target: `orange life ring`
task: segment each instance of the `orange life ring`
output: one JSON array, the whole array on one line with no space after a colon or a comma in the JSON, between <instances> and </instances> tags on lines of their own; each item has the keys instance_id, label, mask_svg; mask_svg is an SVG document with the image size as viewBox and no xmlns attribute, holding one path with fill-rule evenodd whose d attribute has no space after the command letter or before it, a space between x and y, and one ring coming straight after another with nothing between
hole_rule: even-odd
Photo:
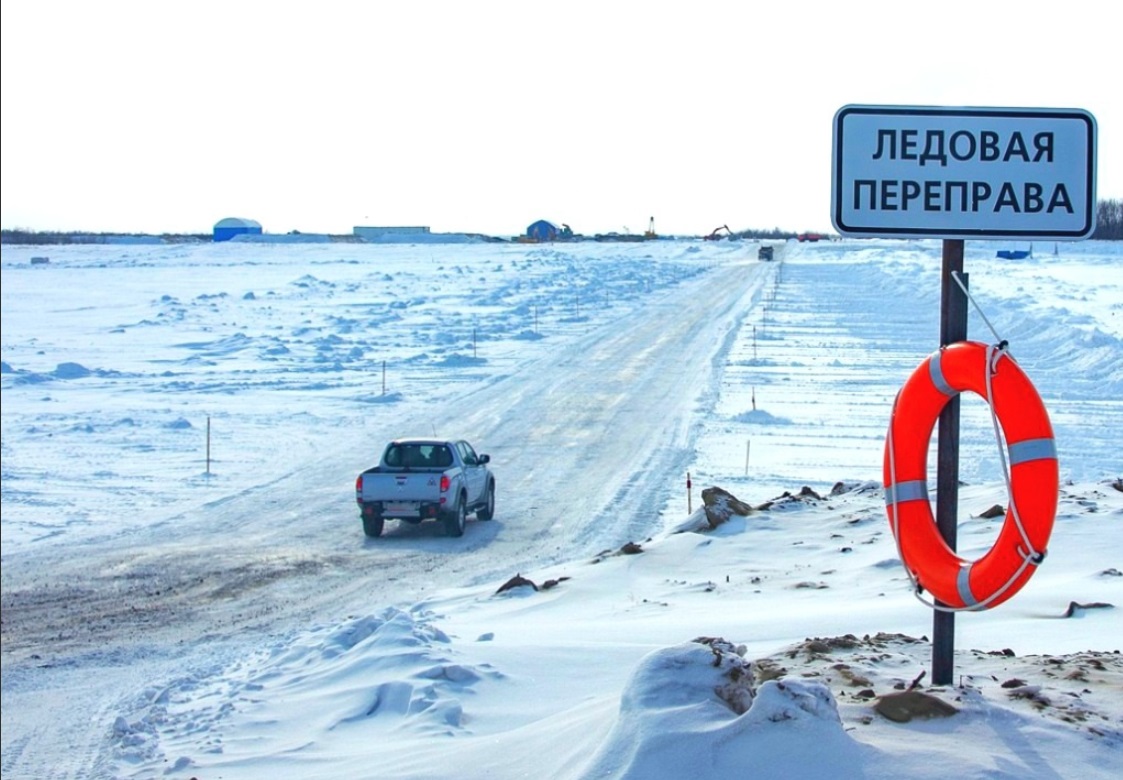
<instances>
[{"instance_id":1,"label":"orange life ring","mask_svg":"<svg viewBox=\"0 0 1123 780\"><path fill-rule=\"evenodd\" d=\"M994 607L1011 597L1028 581L1044 554L1052 529L1058 501L1058 470L1054 435L1045 407L1029 379L1008 353L982 343L966 341L950 344L926 358L903 385L895 403L886 440L883 467L886 509L902 560L916 582L942 604L953 609L979 610ZM927 490L927 454L933 429L943 407L961 391L971 390L991 403L1005 437L1008 456L1010 501L1001 530L992 548L976 561L961 559L944 541L936 524Z\"/></svg>"}]
</instances>

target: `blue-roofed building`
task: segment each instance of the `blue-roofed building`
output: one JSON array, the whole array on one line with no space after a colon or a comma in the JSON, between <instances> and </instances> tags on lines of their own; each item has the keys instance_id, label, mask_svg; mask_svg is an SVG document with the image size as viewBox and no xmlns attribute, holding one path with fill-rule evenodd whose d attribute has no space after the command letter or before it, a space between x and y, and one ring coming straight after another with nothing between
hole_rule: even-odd
<instances>
[{"instance_id":1,"label":"blue-roofed building","mask_svg":"<svg viewBox=\"0 0 1123 780\"><path fill-rule=\"evenodd\" d=\"M558 238L559 228L552 223L546 220L539 220L529 225L526 231L526 237L531 240L540 242L553 241Z\"/></svg>"},{"instance_id":2,"label":"blue-roofed building","mask_svg":"<svg viewBox=\"0 0 1123 780\"><path fill-rule=\"evenodd\" d=\"M230 217L221 220L214 225L213 239L215 242L226 241L238 235L262 235L262 226L254 220Z\"/></svg>"}]
</instances>

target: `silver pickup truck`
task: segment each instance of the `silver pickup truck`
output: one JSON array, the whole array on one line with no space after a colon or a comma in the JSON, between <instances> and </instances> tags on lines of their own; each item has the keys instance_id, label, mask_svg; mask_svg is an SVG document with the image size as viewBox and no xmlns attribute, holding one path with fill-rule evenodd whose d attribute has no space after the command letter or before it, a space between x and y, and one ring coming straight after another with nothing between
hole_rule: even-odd
<instances>
[{"instance_id":1,"label":"silver pickup truck","mask_svg":"<svg viewBox=\"0 0 1123 780\"><path fill-rule=\"evenodd\" d=\"M415 524L427 519L441 520L449 536L458 537L464 534L467 515L474 512L478 520L492 520L495 508L495 479L488 466L490 456L477 453L465 440L401 439L388 443L379 465L361 473L356 480L356 495L365 534L370 537L381 537L386 519L396 519Z\"/></svg>"}]
</instances>

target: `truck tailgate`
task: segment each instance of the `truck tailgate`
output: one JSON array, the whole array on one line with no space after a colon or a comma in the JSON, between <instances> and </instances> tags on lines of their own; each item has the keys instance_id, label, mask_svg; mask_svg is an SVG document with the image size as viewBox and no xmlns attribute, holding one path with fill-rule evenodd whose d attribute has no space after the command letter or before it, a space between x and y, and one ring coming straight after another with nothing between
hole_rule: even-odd
<instances>
[{"instance_id":1,"label":"truck tailgate","mask_svg":"<svg viewBox=\"0 0 1123 780\"><path fill-rule=\"evenodd\" d=\"M440 499L440 472L421 472L414 471L395 473L368 473L363 475L362 488L362 501L367 502L379 501L386 502L418 502L423 501L434 502Z\"/></svg>"}]
</instances>

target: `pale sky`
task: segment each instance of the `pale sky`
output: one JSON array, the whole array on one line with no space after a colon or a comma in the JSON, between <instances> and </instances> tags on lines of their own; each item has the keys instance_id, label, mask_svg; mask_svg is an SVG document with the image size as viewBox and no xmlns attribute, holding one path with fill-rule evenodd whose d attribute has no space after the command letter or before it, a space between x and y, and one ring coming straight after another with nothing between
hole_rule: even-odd
<instances>
[{"instance_id":1,"label":"pale sky","mask_svg":"<svg viewBox=\"0 0 1123 780\"><path fill-rule=\"evenodd\" d=\"M2 12L0 226L10 229L204 233L228 215L257 219L267 232L350 232L355 225L428 225L434 230L516 235L537 218L570 224L576 232L643 231L654 216L657 233L704 234L717 227L830 230L832 125L837 109L852 104L1086 109L1098 123L1098 199L1123 198L1123 101L1119 97L1118 29L1104 4L1088 0L910 3L861 0L845 3L659 2L332 2L5 0Z\"/></svg>"}]
</instances>

